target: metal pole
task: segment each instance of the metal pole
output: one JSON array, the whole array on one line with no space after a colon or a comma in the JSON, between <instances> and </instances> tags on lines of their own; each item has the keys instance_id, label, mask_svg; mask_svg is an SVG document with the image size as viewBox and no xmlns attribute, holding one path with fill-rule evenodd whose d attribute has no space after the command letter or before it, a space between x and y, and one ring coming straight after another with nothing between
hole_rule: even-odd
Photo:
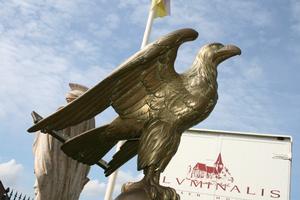
<instances>
[{"instance_id":1,"label":"metal pole","mask_svg":"<svg viewBox=\"0 0 300 200\"><path fill-rule=\"evenodd\" d=\"M150 9L146 26L145 30L141 47L142 50L148 43L150 35L153 22L155 12L154 11L151 6ZM104 200L112 200L112 196L116 180L117 176L118 170L114 170L116 171L110 175L108 180L107 187L105 195ZM117 152L119 151L121 146L125 143L125 141L121 141L117 143L116 153Z\"/></svg>"},{"instance_id":2,"label":"metal pole","mask_svg":"<svg viewBox=\"0 0 300 200\"><path fill-rule=\"evenodd\" d=\"M153 9L151 7L150 9L147 22L144 34L142 43L141 48L142 50L148 43L150 35L153 22L154 18L154 13L155 13Z\"/></svg>"},{"instance_id":3,"label":"metal pole","mask_svg":"<svg viewBox=\"0 0 300 200\"><path fill-rule=\"evenodd\" d=\"M105 195L104 200L111 200L112 198L112 196L116 180L117 174L118 174L118 170L114 170L116 171L110 175L108 181L107 187ZM117 143L116 152L118 152L123 144L125 143L125 141L121 141Z\"/></svg>"}]
</instances>

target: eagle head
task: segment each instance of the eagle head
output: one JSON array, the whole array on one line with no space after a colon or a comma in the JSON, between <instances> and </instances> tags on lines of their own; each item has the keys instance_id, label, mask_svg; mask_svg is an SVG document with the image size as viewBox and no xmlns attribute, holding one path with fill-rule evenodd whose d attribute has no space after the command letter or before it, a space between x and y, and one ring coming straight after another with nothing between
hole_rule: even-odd
<instances>
[{"instance_id":1,"label":"eagle head","mask_svg":"<svg viewBox=\"0 0 300 200\"><path fill-rule=\"evenodd\" d=\"M241 53L241 49L234 45L224 45L220 43L212 43L207 45L206 45L200 49L198 56L202 61L210 63L216 66L225 60L231 57L242 54Z\"/></svg>"}]
</instances>

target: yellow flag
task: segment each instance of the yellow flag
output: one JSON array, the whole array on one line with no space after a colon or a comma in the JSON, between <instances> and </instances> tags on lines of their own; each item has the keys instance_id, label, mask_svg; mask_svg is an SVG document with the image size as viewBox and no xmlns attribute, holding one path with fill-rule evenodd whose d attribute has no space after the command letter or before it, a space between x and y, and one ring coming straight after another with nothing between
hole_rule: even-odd
<instances>
[{"instance_id":1,"label":"yellow flag","mask_svg":"<svg viewBox=\"0 0 300 200\"><path fill-rule=\"evenodd\" d=\"M152 0L152 8L155 13L155 17L162 17L166 16L170 14L170 0Z\"/></svg>"}]
</instances>

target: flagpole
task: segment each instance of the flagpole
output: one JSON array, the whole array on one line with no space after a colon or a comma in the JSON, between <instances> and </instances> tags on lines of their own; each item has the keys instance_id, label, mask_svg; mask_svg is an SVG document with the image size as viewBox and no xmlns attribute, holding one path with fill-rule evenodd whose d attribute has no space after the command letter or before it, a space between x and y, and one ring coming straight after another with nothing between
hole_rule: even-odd
<instances>
[{"instance_id":1,"label":"flagpole","mask_svg":"<svg viewBox=\"0 0 300 200\"><path fill-rule=\"evenodd\" d=\"M149 13L147 22L143 38L141 48L142 50L148 43L149 39L153 23L154 17L155 12L154 11L152 8L152 5L149 12Z\"/></svg>"},{"instance_id":2,"label":"flagpole","mask_svg":"<svg viewBox=\"0 0 300 200\"><path fill-rule=\"evenodd\" d=\"M110 175L108 179L107 188L105 194L104 200L110 200L112 199L112 195L113 193L116 180L117 175L118 173L118 169ZM116 152L118 152L119 151L121 147L125 142L124 141L120 141L117 143Z\"/></svg>"}]
</instances>

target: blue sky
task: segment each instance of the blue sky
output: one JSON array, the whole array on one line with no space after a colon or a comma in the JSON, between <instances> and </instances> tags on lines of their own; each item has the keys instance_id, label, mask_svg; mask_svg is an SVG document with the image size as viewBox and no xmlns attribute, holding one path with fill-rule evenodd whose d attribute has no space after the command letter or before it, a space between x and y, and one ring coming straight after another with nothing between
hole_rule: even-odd
<instances>
[{"instance_id":1,"label":"blue sky","mask_svg":"<svg viewBox=\"0 0 300 200\"><path fill-rule=\"evenodd\" d=\"M32 186L34 182L32 148L34 134L29 134L25 131L32 125L30 113L34 109L44 116L51 114L58 107L65 104L64 95L68 90L68 82L77 82L91 87L100 81L128 57L139 50L141 43L150 4L150 0L69 0L0 0L0 143L0 178L8 185L28 194L33 194ZM197 128L291 135L293 139L292 200L300 199L300 194L296 191L299 187L300 177L299 169L300 165L300 138L298 134L300 130L300 68L300 0L230 0L226 1L220 0L177 0L171 2L171 16L155 20L151 37L151 42L162 35L177 29L187 27L196 29L199 33L198 40L183 45L179 50L176 66L177 72L182 72L190 66L197 52L202 45L212 42L233 43L242 48L242 55L227 61L219 67L219 101L214 111L206 121L198 125ZM105 188L106 180L100 169L93 167L90 176L91 182L84 192L82 199L87 200L101 199ZM121 169L118 185L127 180L137 179L140 175L135 171L136 163L132 161ZM108 122L116 116L111 108L97 118L98 126Z\"/></svg>"}]
</instances>

